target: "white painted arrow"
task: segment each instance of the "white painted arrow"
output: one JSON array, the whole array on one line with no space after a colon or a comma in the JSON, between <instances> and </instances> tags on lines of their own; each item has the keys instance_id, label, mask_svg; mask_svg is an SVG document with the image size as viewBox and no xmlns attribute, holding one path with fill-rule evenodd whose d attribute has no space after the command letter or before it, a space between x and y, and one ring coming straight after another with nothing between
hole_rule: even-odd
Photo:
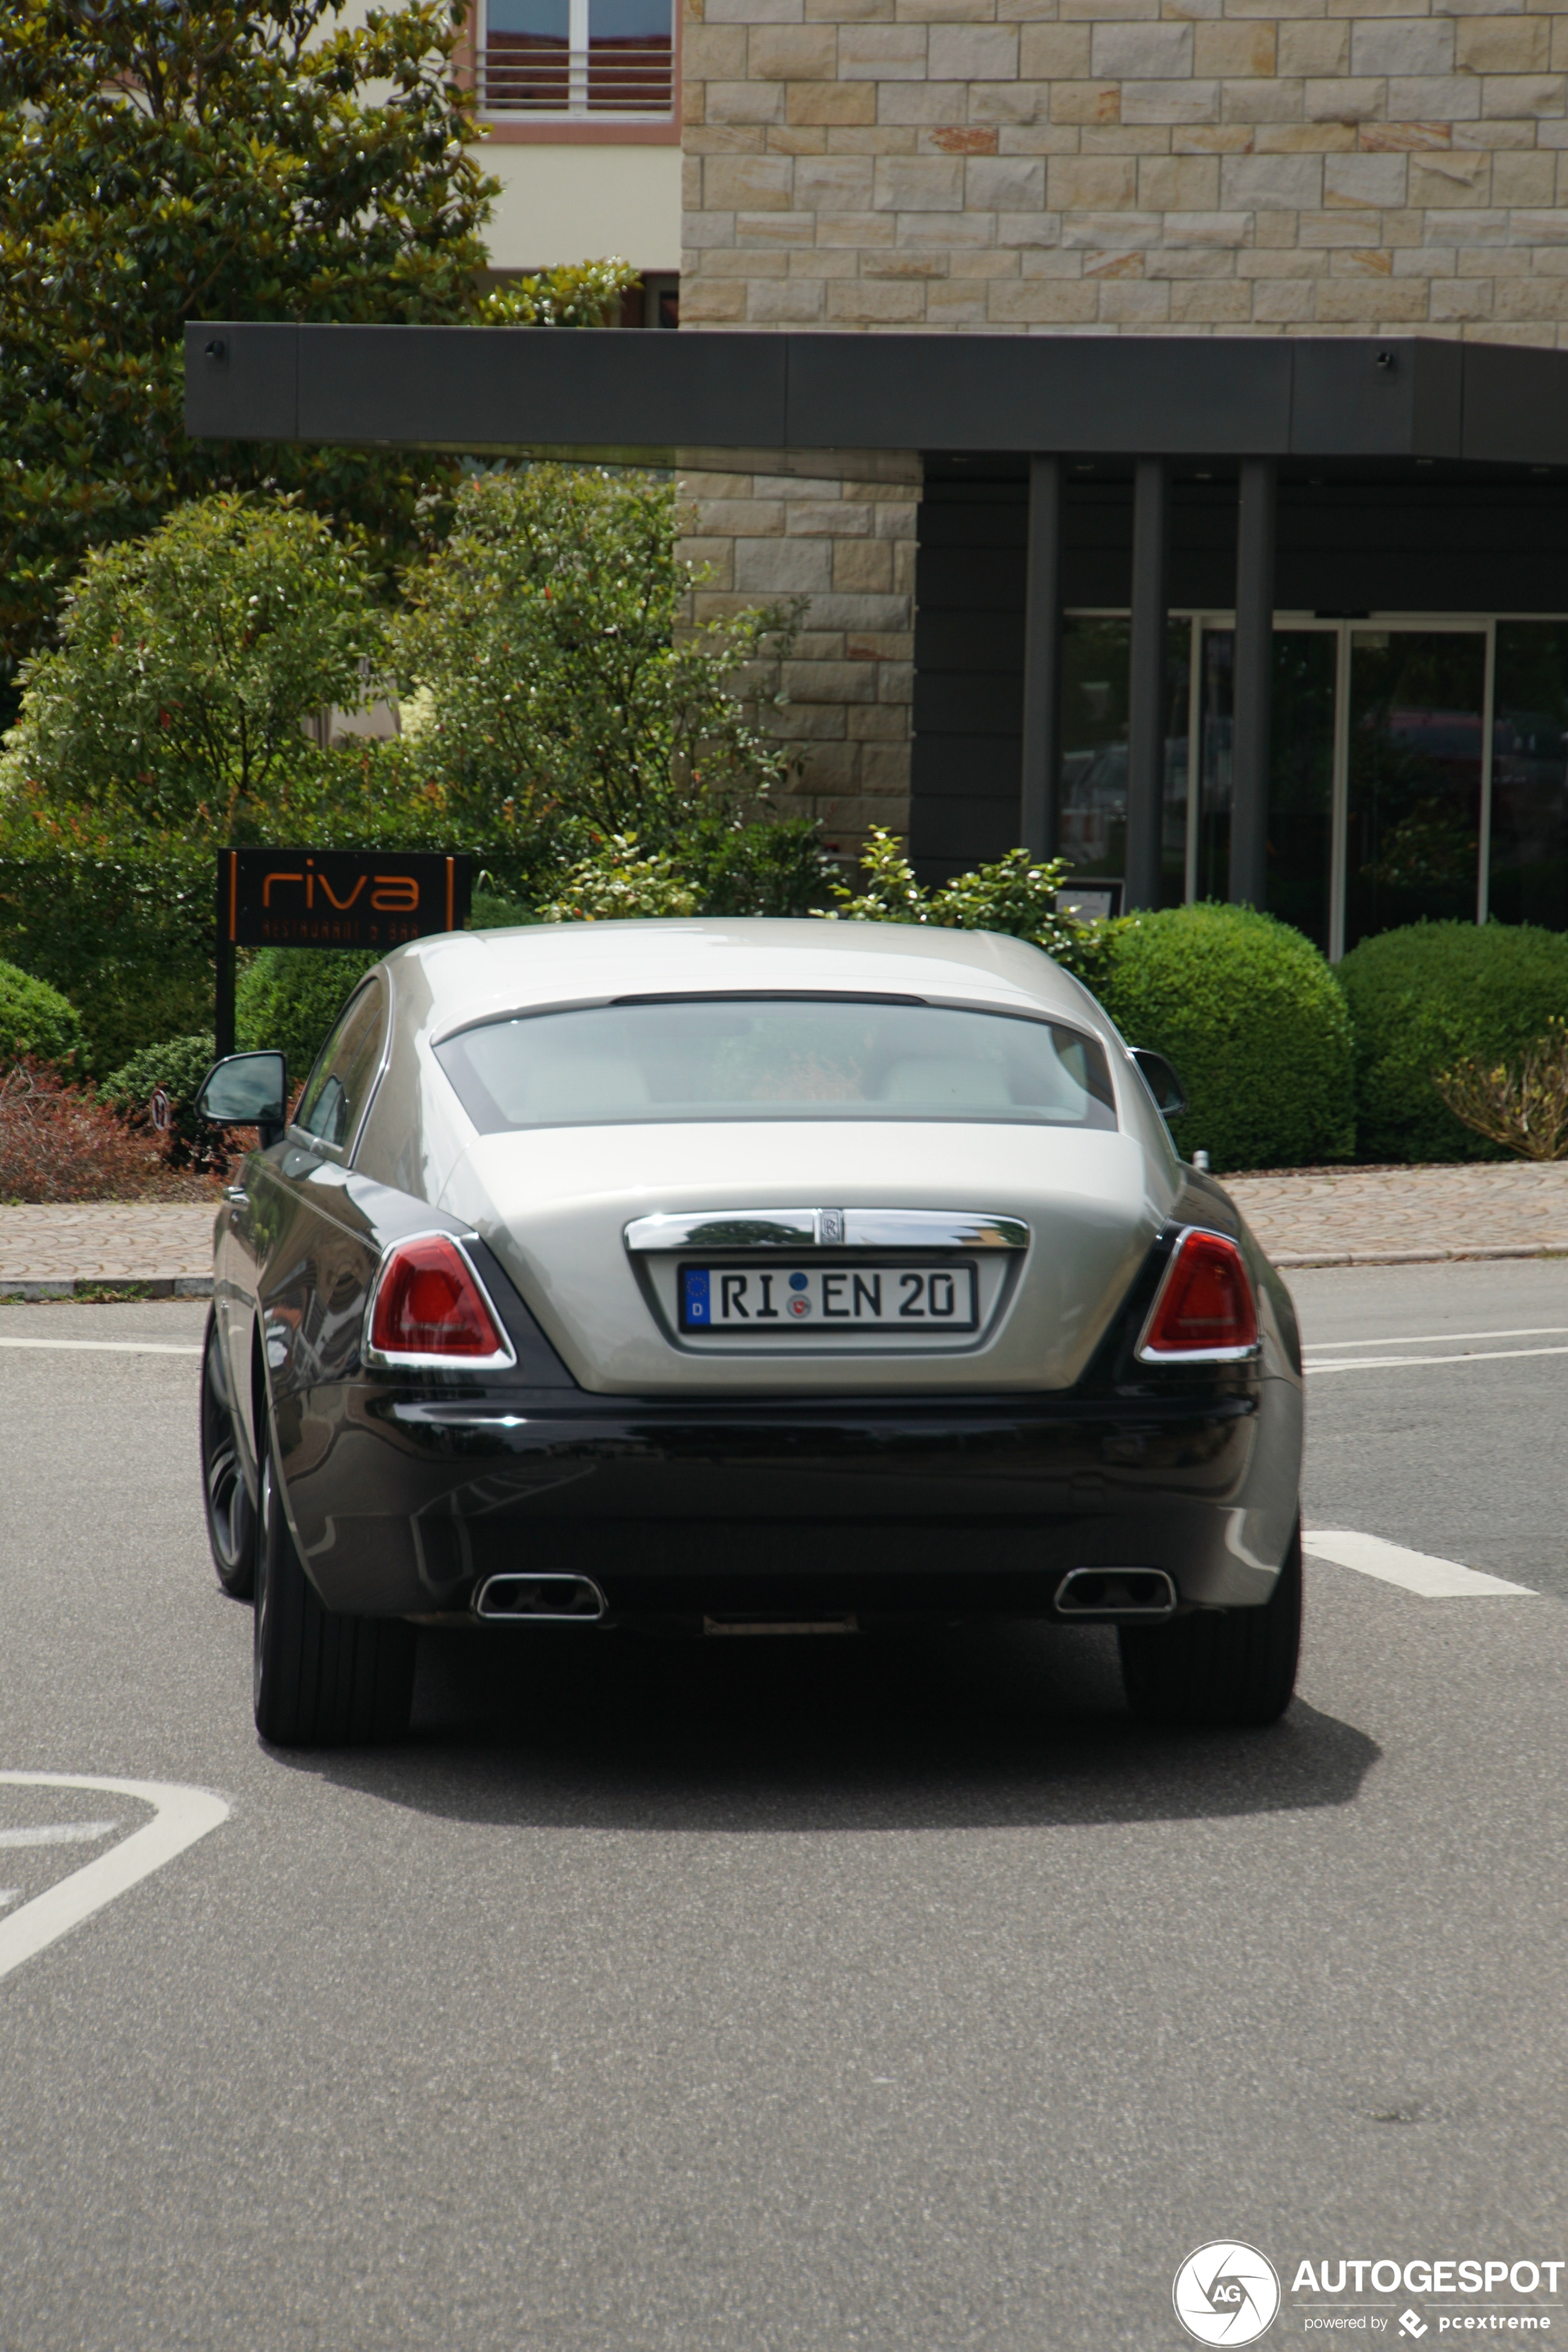
<instances>
[{"instance_id":1,"label":"white painted arrow","mask_svg":"<svg viewBox=\"0 0 1568 2352\"><path fill-rule=\"evenodd\" d=\"M79 1790L134 1800L154 1808L153 1819L102 1854L43 1892L0 1922L0 1979L171 1861L228 1817L228 1802L209 1791L177 1784L44 1772L0 1771L0 1786ZM114 1824L91 1823L58 1826L40 1832L8 1832L0 1842L12 1846L100 1836Z\"/></svg>"}]
</instances>

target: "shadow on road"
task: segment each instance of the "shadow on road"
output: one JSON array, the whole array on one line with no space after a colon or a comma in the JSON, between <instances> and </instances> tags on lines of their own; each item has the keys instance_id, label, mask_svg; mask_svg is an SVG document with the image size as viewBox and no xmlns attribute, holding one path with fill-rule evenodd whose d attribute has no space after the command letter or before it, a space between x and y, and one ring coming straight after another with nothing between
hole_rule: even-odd
<instances>
[{"instance_id":1,"label":"shadow on road","mask_svg":"<svg viewBox=\"0 0 1568 2352\"><path fill-rule=\"evenodd\" d=\"M1010 1627L893 1638L682 1642L583 1636L425 1634L411 1739L388 1750L282 1755L277 1761L432 1816L499 1824L695 1832L854 1832L1211 1818L1351 1803L1380 1750L1363 1732L1297 1702L1282 1723L1263 1733L1171 1735L1134 1724L1121 1698L1113 1635L1104 1630Z\"/></svg>"}]
</instances>

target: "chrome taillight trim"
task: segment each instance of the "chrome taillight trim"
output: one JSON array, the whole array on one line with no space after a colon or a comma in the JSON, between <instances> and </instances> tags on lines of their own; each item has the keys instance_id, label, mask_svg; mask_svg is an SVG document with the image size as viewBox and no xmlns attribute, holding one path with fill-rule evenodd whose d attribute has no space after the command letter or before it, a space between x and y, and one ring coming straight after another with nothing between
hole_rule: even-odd
<instances>
[{"instance_id":1,"label":"chrome taillight trim","mask_svg":"<svg viewBox=\"0 0 1568 2352\"><path fill-rule=\"evenodd\" d=\"M1256 1318L1257 1300L1245 1258L1235 1237L1212 1228L1187 1226L1179 1233L1172 1247L1162 1278L1142 1326L1135 1351L1138 1361L1150 1364L1176 1365L1213 1364L1247 1361L1261 1353L1261 1338L1247 1345L1202 1349L1159 1349L1149 1346L1149 1332L1154 1328L1163 1301L1187 1242L1199 1234L1223 1243L1241 1258L1243 1275L1253 1296Z\"/></svg>"},{"instance_id":2,"label":"chrome taillight trim","mask_svg":"<svg viewBox=\"0 0 1568 2352\"><path fill-rule=\"evenodd\" d=\"M366 1301L363 1323L362 1360L373 1369L437 1369L446 1373L485 1372L515 1368L517 1358L504 1323L462 1237L443 1229L428 1228L400 1235L384 1248ZM438 1239L450 1244L460 1255L502 1344L501 1352L482 1356L375 1349L370 1343L377 1298L391 1263L400 1249L426 1239Z\"/></svg>"},{"instance_id":3,"label":"chrome taillight trim","mask_svg":"<svg viewBox=\"0 0 1568 2352\"><path fill-rule=\"evenodd\" d=\"M637 1255L700 1247L726 1250L761 1248L1028 1248L1030 1229L1022 1219L984 1212L896 1208L737 1208L656 1213L634 1220L625 1227L626 1248Z\"/></svg>"}]
</instances>

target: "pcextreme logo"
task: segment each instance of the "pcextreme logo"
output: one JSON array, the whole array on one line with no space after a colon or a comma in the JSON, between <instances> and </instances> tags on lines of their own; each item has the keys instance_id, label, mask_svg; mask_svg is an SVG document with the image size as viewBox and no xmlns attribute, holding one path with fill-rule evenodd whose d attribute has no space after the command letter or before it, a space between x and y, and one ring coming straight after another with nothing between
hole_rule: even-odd
<instances>
[{"instance_id":1,"label":"pcextreme logo","mask_svg":"<svg viewBox=\"0 0 1568 2352\"><path fill-rule=\"evenodd\" d=\"M1173 2283L1173 2300L1176 2315L1188 2335L1204 2346L1245 2346L1252 2344L1270 2327L1281 2305L1280 2283L1271 2263L1258 2251L1237 2241L1215 2241L1195 2250L1180 2265Z\"/></svg>"}]
</instances>

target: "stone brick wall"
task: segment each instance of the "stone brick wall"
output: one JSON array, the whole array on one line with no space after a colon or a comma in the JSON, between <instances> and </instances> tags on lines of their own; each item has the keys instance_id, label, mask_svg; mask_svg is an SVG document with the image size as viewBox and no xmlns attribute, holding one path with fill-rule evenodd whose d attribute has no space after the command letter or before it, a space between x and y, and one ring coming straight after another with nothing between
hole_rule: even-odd
<instances>
[{"instance_id":1,"label":"stone brick wall","mask_svg":"<svg viewBox=\"0 0 1568 2352\"><path fill-rule=\"evenodd\" d=\"M1427 331L1554 344L1568 332L1568 14L1508 6L1417 9L1411 0L687 0L683 326L769 325L853 329Z\"/></svg>"},{"instance_id":2,"label":"stone brick wall","mask_svg":"<svg viewBox=\"0 0 1568 2352\"><path fill-rule=\"evenodd\" d=\"M822 821L826 841L851 850L873 824L903 830L908 821L915 531L921 471L917 460L858 459L851 453L817 461L837 467L832 475L805 477L781 457L754 453L755 472L701 471L700 464L683 463L679 482L691 519L682 552L710 574L693 600L693 617L702 621L784 598L809 598L803 632L770 689L782 684L789 702L770 724L799 751L802 763L795 798Z\"/></svg>"}]
</instances>

